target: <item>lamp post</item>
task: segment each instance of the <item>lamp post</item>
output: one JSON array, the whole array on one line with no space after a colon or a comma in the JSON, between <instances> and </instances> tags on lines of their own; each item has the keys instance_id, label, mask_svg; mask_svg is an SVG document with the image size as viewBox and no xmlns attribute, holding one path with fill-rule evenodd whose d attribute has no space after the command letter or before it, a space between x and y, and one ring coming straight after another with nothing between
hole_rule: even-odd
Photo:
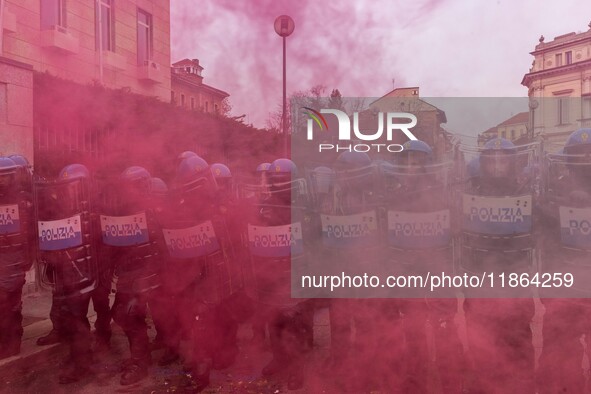
<instances>
[{"instance_id":1,"label":"lamp post","mask_svg":"<svg viewBox=\"0 0 591 394\"><path fill-rule=\"evenodd\" d=\"M535 98L531 98L529 102L529 107L531 111L532 116L531 127L531 131L529 136L532 142L535 136L535 111L539 104L539 103Z\"/></svg>"},{"instance_id":2,"label":"lamp post","mask_svg":"<svg viewBox=\"0 0 591 394\"><path fill-rule=\"evenodd\" d=\"M286 118L286 109L287 105L286 90L286 38L293 33L295 26L293 19L287 15L281 15L275 19L274 26L275 32L282 37L283 45L283 99L282 122L282 127L284 142L284 156L288 157L288 134Z\"/></svg>"}]
</instances>

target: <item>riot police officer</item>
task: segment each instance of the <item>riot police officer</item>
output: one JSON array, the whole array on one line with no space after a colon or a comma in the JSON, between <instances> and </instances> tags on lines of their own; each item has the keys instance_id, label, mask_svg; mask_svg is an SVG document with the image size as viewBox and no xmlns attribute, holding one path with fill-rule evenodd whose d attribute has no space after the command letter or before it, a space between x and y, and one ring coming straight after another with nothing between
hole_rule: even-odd
<instances>
[{"instance_id":1,"label":"riot police officer","mask_svg":"<svg viewBox=\"0 0 591 394\"><path fill-rule=\"evenodd\" d=\"M532 229L533 179L523 177L524 168L534 159L534 146L518 148L510 141L499 137L487 142L478 156L479 166L472 165L462 196L462 218L460 240L460 268L463 272L476 275L504 273L508 277L512 274L533 273L535 265ZM530 325L535 311L532 291L527 288L507 289L498 284L492 288L486 288L487 293L478 293L479 289L466 289L464 305L470 352L473 360L473 377L468 384L476 392L496 389L502 391L534 392L534 352ZM489 212L495 209L507 209L515 213L507 220L496 220L494 215L475 215L474 212Z\"/></svg>"},{"instance_id":2,"label":"riot police officer","mask_svg":"<svg viewBox=\"0 0 591 394\"><path fill-rule=\"evenodd\" d=\"M334 184L323 198L317 199L320 221L322 245L322 264L330 275L362 275L380 266L384 254L379 232L380 220L378 201L376 169L366 153L345 151L339 155L334 164ZM381 304L375 300L355 299L350 289L339 289L340 293L331 294L329 310L331 338L331 354L328 365L331 374L338 377L337 381L345 386L340 389L358 391L371 389L377 387L384 375L368 368L366 360L374 359L379 350L381 336L379 330L383 327L382 320ZM348 237L341 236L330 228L344 228L343 232L350 233ZM354 228L364 228L364 231L355 231ZM355 327L355 339L351 337ZM325 171L331 180L330 172Z\"/></svg>"},{"instance_id":3,"label":"riot police officer","mask_svg":"<svg viewBox=\"0 0 591 394\"><path fill-rule=\"evenodd\" d=\"M129 342L131 358L124 363L120 383L126 386L146 378L151 360L146 320L147 302L152 291L160 286L158 272L161 261L159 253L160 232L149 197L151 185L151 176L145 168L138 166L133 166L125 169L119 178L119 190L117 190L116 202L112 208L101 215L101 226L103 233L103 244L110 246L115 265L115 275L117 279L117 286L115 300L112 308L113 320L124 330Z\"/></svg>"},{"instance_id":4,"label":"riot police officer","mask_svg":"<svg viewBox=\"0 0 591 394\"><path fill-rule=\"evenodd\" d=\"M543 217L540 221L540 231L542 250L542 272L553 278L569 274L574 277L573 286L568 294L563 293L560 288L553 289L543 288L541 294L545 310L543 324L543 347L539 362L538 385L540 393L573 392L583 392L585 388L585 378L582 372L581 360L583 353L581 338L583 334L587 335L591 326L591 292L589 288L591 277L591 266L589 262L591 250L591 238L579 229L581 223L588 219L591 206L591 128L575 130L568 138L561 152L546 155L545 166L545 178L542 206Z\"/></svg>"},{"instance_id":5,"label":"riot police officer","mask_svg":"<svg viewBox=\"0 0 591 394\"><path fill-rule=\"evenodd\" d=\"M300 389L304 383L304 368L312 327L313 311L310 304L304 300L291 298L291 270L294 265L306 264L308 257L308 248L304 242L307 224L305 210L307 198L303 184L304 180L297 178L297 167L290 159L280 158L272 163L267 173L268 195L252 207L253 211L248 219L247 237L252 266L259 319L263 319L268 325L273 358L262 370L263 376L270 376L282 373L286 373L288 390ZM272 239L272 242L263 242L262 239ZM281 239L294 240L280 242Z\"/></svg>"},{"instance_id":6,"label":"riot police officer","mask_svg":"<svg viewBox=\"0 0 591 394\"><path fill-rule=\"evenodd\" d=\"M220 224L220 229L225 232L219 239L224 243L223 248L227 258L229 273L232 283L232 294L224 300L218 309L218 327L220 340L213 358L213 369L224 369L232 364L238 352L237 338L238 324L247 320L254 312L254 300L247 295L245 287L245 274L246 268L244 262L248 260L245 250L241 247L242 237L241 226L244 222L245 213L243 207L238 204L236 187L232 173L229 167L221 163L215 163L210 166L217 185L216 204L218 208Z\"/></svg>"},{"instance_id":7,"label":"riot police officer","mask_svg":"<svg viewBox=\"0 0 591 394\"><path fill-rule=\"evenodd\" d=\"M227 242L227 231L223 217L220 213L217 186L210 167L205 160L196 155L182 160L177 170L172 192L171 211L162 222L167 260L167 275L175 284L173 295L177 301L174 321L178 329L175 335L169 338L167 345L183 356L185 365L191 372L199 391L208 386L211 367L224 368L230 365L237 353L237 347L232 346L236 333L237 327L224 303L233 293L232 275L228 267ZM181 341L185 338L189 340L189 346L181 346ZM229 348L223 348L226 337L230 340Z\"/></svg>"},{"instance_id":8,"label":"riot police officer","mask_svg":"<svg viewBox=\"0 0 591 394\"><path fill-rule=\"evenodd\" d=\"M87 316L91 292L97 287L98 277L95 242L91 212L93 204L91 197L89 171L83 164L72 164L63 168L55 181L36 180L35 184L36 192L36 212L38 228L38 238L40 254L38 260L41 283L51 287L55 297L59 302L59 319L63 324L64 339L69 343L70 355L59 376L59 381L64 384L74 382L90 372L89 366L91 359L90 327Z\"/></svg>"},{"instance_id":9,"label":"riot police officer","mask_svg":"<svg viewBox=\"0 0 591 394\"><path fill-rule=\"evenodd\" d=\"M388 257L394 272L409 275L421 275L441 273L451 274L453 270L453 254L451 216L453 204L452 191L449 182L453 162L436 162L430 146L421 140L410 140L404 144L404 150L394 156L395 164L382 166L382 183L387 189L384 194L384 204L387 210L387 242L389 250ZM427 381L423 378L427 376L430 360L426 325L429 321L433 327L436 362L443 392L458 394L461 390L461 376L463 365L463 352L454 319L459 307L454 289L442 289L436 292L415 292L411 289L406 293L402 293L396 303L403 315L405 343L404 356L406 376L402 383L404 391L421 392L428 391ZM428 223L434 231L417 231ZM410 227L416 230L409 232L401 229Z\"/></svg>"},{"instance_id":10,"label":"riot police officer","mask_svg":"<svg viewBox=\"0 0 591 394\"><path fill-rule=\"evenodd\" d=\"M20 164L16 164L12 159L0 156L0 314L2 318L0 322L0 360L20 353L21 338L23 333L22 324L22 290L25 283L25 273L30 269L33 259L30 246L34 241L34 230L32 218L32 181L27 162L19 161L15 156L10 156Z\"/></svg>"}]
</instances>

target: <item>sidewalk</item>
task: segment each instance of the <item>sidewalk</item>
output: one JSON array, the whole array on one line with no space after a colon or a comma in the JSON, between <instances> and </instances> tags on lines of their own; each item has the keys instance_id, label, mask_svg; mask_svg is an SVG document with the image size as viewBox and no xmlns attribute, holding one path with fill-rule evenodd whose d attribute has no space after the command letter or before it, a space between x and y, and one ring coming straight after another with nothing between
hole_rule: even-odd
<instances>
[{"instance_id":1,"label":"sidewalk","mask_svg":"<svg viewBox=\"0 0 591 394\"><path fill-rule=\"evenodd\" d=\"M60 344L40 347L35 344L36 340L50 331L52 326L49 316L51 305L51 293L44 291L23 296L24 324L24 332L21 353L17 356L0 361L0 392L19 393L84 393L101 394L107 392L139 392L143 393L180 392L191 392L191 378L184 372L180 362L164 368L156 365L164 350L153 351L152 355L154 362L148 377L139 383L131 386L119 386L119 368L121 361L130 356L126 337L116 324L112 324L113 332L110 351L107 355L96 356L92 366L96 374L71 385L57 385L57 378L60 365L67 356L67 348ZM238 334L240 353L234 366L222 371L212 371L211 383L204 393L265 393L274 394L287 391L281 379L268 380L261 377L262 367L272 358L268 348L261 349L252 343L252 331L249 323L241 326ZM305 388L293 393L317 391L312 389L326 390L327 379L323 374L324 361L328 356L330 341L330 334L328 309L324 307L317 310L314 323L314 350L310 356L306 384ZM541 312L538 307L533 323L534 341L537 357L541 349ZM456 317L460 336L466 346L464 315L460 312ZM96 315L91 305L89 313L92 328ZM149 322L149 334L152 339L155 335L153 325Z\"/></svg>"},{"instance_id":2,"label":"sidewalk","mask_svg":"<svg viewBox=\"0 0 591 394\"><path fill-rule=\"evenodd\" d=\"M152 351L153 364L148 377L135 385L123 386L119 384L120 373L119 368L122 361L129 357L129 347L126 336L116 324L112 324L113 334L111 341L111 349L107 354L95 355L92 366L95 375L87 377L76 383L67 385L59 385L57 381L60 366L67 356L68 350L64 345L37 346L35 342L39 337L47 334L52 328L49 313L51 306L51 292L40 292L23 296L24 323L25 325L21 353L17 356L0 361L0 393L78 393L101 394L106 392L135 393L191 392L191 378L184 372L182 364L178 362L166 367L159 367L157 363L164 350ZM253 334L249 323L241 326L238 335L240 353L234 365L225 370L212 371L210 386L202 392L207 393L263 393L274 394L287 391L282 380L268 380L261 377L261 370L271 358L270 350L266 347L262 348L250 342ZM329 343L328 311L324 309L317 313L314 326L315 338L314 365L318 366L327 355ZM91 306L89 312L89 318L92 328L96 315ZM148 322L149 326L149 336L154 339L155 333L152 322ZM306 388L291 393L310 392Z\"/></svg>"}]
</instances>

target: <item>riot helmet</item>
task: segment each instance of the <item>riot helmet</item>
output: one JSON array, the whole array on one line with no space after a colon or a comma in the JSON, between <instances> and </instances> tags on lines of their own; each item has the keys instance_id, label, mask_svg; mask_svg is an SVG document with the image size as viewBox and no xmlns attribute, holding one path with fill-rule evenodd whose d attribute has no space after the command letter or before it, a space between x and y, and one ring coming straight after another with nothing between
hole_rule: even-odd
<instances>
[{"instance_id":1,"label":"riot helmet","mask_svg":"<svg viewBox=\"0 0 591 394\"><path fill-rule=\"evenodd\" d=\"M404 168L404 172L413 174L418 173L425 173L425 166L429 164L432 160L433 153L431 147L426 143L420 140L410 140L403 144L403 151L395 154L396 163Z\"/></svg>"},{"instance_id":2,"label":"riot helmet","mask_svg":"<svg viewBox=\"0 0 591 394\"><path fill-rule=\"evenodd\" d=\"M165 196L168 192L168 188L165 182L160 178L156 177L152 177L151 180L150 193L154 196L160 197Z\"/></svg>"},{"instance_id":3,"label":"riot helmet","mask_svg":"<svg viewBox=\"0 0 591 394\"><path fill-rule=\"evenodd\" d=\"M264 173L268 172L271 167L271 163L265 162L260 164L256 167L256 168L255 172L261 174L259 173Z\"/></svg>"},{"instance_id":4,"label":"riot helmet","mask_svg":"<svg viewBox=\"0 0 591 394\"><path fill-rule=\"evenodd\" d=\"M582 128L572 133L568 138L563 148L563 152L566 156L567 167L570 174L587 184L591 178L591 128Z\"/></svg>"},{"instance_id":5,"label":"riot helmet","mask_svg":"<svg viewBox=\"0 0 591 394\"><path fill-rule=\"evenodd\" d=\"M272 162L268 171L268 176L269 182L272 186L280 184L289 182L297 176L297 167L295 163L289 159L281 158L276 160Z\"/></svg>"},{"instance_id":6,"label":"riot helmet","mask_svg":"<svg viewBox=\"0 0 591 394\"><path fill-rule=\"evenodd\" d=\"M144 195L148 194L150 191L152 182L150 173L143 167L139 166L132 166L125 169L121 174L119 178L122 185L127 191L137 194Z\"/></svg>"},{"instance_id":7,"label":"riot helmet","mask_svg":"<svg viewBox=\"0 0 591 394\"><path fill-rule=\"evenodd\" d=\"M335 164L335 168L338 170L352 170L361 168L366 167L371 165L371 160L367 153L363 152L353 152L345 151L340 154L337 158Z\"/></svg>"},{"instance_id":8,"label":"riot helmet","mask_svg":"<svg viewBox=\"0 0 591 394\"><path fill-rule=\"evenodd\" d=\"M15 185L16 177L16 173L19 167L14 161L9 158L5 157L0 157L0 194L7 194Z\"/></svg>"},{"instance_id":9,"label":"riot helmet","mask_svg":"<svg viewBox=\"0 0 591 394\"><path fill-rule=\"evenodd\" d=\"M279 158L272 162L267 174L267 180L270 193L285 202L291 201L294 196L292 192L296 186L295 180L296 181L298 169L295 163L289 159L285 158Z\"/></svg>"},{"instance_id":10,"label":"riot helmet","mask_svg":"<svg viewBox=\"0 0 591 394\"><path fill-rule=\"evenodd\" d=\"M212 193L216 188L216 184L209 165L204 159L198 156L192 156L183 160L177 169L176 180L177 187L182 194L189 193L203 192Z\"/></svg>"},{"instance_id":11,"label":"riot helmet","mask_svg":"<svg viewBox=\"0 0 591 394\"><path fill-rule=\"evenodd\" d=\"M337 175L337 182L343 187L359 192L363 192L373 188L374 179L372 177L373 169L371 160L367 153L361 152L354 152L344 151L337 158L334 165Z\"/></svg>"},{"instance_id":12,"label":"riot helmet","mask_svg":"<svg viewBox=\"0 0 591 394\"><path fill-rule=\"evenodd\" d=\"M86 166L79 164L72 164L68 165L61 170L58 176L58 180L66 181L67 180L72 180L82 178L89 178L90 174Z\"/></svg>"},{"instance_id":13,"label":"riot helmet","mask_svg":"<svg viewBox=\"0 0 591 394\"><path fill-rule=\"evenodd\" d=\"M199 157L199 155L193 151L184 151L179 154L176 159L176 163L177 167L182 163L182 161L190 157Z\"/></svg>"},{"instance_id":14,"label":"riot helmet","mask_svg":"<svg viewBox=\"0 0 591 394\"><path fill-rule=\"evenodd\" d=\"M232 175L230 169L225 165L221 163L215 163L211 165L211 171L216 181L218 188L222 189L227 192L230 192L232 189Z\"/></svg>"},{"instance_id":15,"label":"riot helmet","mask_svg":"<svg viewBox=\"0 0 591 394\"><path fill-rule=\"evenodd\" d=\"M583 128L577 130L570 135L567 140L563 149L564 154L573 155L581 154L582 155L591 154L591 128Z\"/></svg>"},{"instance_id":16,"label":"riot helmet","mask_svg":"<svg viewBox=\"0 0 591 394\"><path fill-rule=\"evenodd\" d=\"M481 176L489 178L512 178L516 177L517 165L517 150L513 142L503 138L494 138L485 144L479 158L479 165Z\"/></svg>"}]
</instances>

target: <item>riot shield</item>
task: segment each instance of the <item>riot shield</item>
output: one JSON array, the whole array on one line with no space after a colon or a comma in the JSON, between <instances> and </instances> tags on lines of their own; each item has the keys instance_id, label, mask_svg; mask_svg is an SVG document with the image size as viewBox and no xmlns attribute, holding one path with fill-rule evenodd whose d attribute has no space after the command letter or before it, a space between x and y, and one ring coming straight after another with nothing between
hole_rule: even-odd
<instances>
[{"instance_id":1,"label":"riot shield","mask_svg":"<svg viewBox=\"0 0 591 394\"><path fill-rule=\"evenodd\" d=\"M105 275L109 275L109 281L112 271L117 282L117 292L140 294L148 293L160 285L158 274L160 261L159 254L160 229L152 211L147 205L148 200L142 201L136 205L127 203L125 196L117 181L112 180L106 184L111 186L102 190L98 217L101 237L100 244L101 256L107 261L114 265L113 270L107 269L101 270Z\"/></svg>"},{"instance_id":2,"label":"riot shield","mask_svg":"<svg viewBox=\"0 0 591 394\"><path fill-rule=\"evenodd\" d=\"M33 206L31 190L31 179L21 167L0 170L0 289L15 290L24 283L25 273L31 268L36 248L34 247Z\"/></svg>"},{"instance_id":3,"label":"riot shield","mask_svg":"<svg viewBox=\"0 0 591 394\"><path fill-rule=\"evenodd\" d=\"M573 275L572 291L567 294L571 297L591 298L591 260L591 156L581 154L566 154L559 152L546 154L543 169L544 185L542 189L546 222L542 236L545 240L541 249L541 272L552 274L557 273L563 274L568 273ZM566 295L556 291L553 296Z\"/></svg>"},{"instance_id":4,"label":"riot shield","mask_svg":"<svg viewBox=\"0 0 591 394\"><path fill-rule=\"evenodd\" d=\"M292 294L292 269L305 269L310 253L305 242L309 223L307 208L308 200L308 191L305 179L300 178L278 184L268 185L242 184L238 187L247 198L243 200L249 211L243 227L243 247L247 250L250 263L246 271L246 288L249 295L263 305L282 308L292 307L303 301ZM256 191L259 198L243 192L245 191Z\"/></svg>"},{"instance_id":5,"label":"riot shield","mask_svg":"<svg viewBox=\"0 0 591 394\"><path fill-rule=\"evenodd\" d=\"M454 244L452 228L453 197L452 184L453 161L426 165L417 168L381 162L380 168L381 204L386 212L385 238L388 249L388 260L406 273L422 274L428 271L453 273Z\"/></svg>"},{"instance_id":6,"label":"riot shield","mask_svg":"<svg viewBox=\"0 0 591 394\"><path fill-rule=\"evenodd\" d=\"M464 165L459 166L459 180L456 190L458 205L456 210L459 225L458 256L460 271L471 275L494 274L532 274L538 270L538 259L533 234L533 218L532 211L534 200L537 194L539 177L538 171L539 145L535 143L510 148L498 151L487 151L482 148L459 146Z\"/></svg>"},{"instance_id":7,"label":"riot shield","mask_svg":"<svg viewBox=\"0 0 591 394\"><path fill-rule=\"evenodd\" d=\"M34 185L35 197L35 213L37 225L38 249L38 273L41 285L52 289L55 295L62 298L87 293L96 288L98 281L97 263L91 211L92 207L88 180L84 178L55 181L36 180Z\"/></svg>"}]
</instances>

